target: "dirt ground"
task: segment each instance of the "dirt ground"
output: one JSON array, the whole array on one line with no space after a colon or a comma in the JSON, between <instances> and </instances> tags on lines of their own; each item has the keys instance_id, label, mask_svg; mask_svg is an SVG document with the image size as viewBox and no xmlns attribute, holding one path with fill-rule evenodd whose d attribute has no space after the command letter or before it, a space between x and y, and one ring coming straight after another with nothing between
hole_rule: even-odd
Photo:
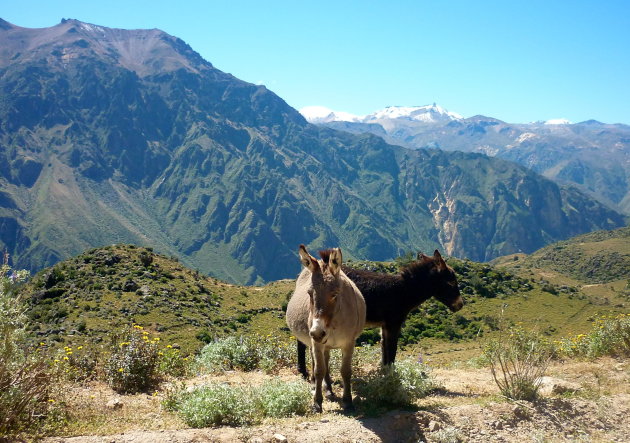
<instances>
[{"instance_id":1,"label":"dirt ground","mask_svg":"<svg viewBox=\"0 0 630 443\"><path fill-rule=\"evenodd\" d=\"M507 401L500 396L488 369L454 368L433 370L432 374L442 387L430 396L418 402L416 410L395 410L378 417L342 414L339 404L325 400L323 414L273 421L257 426L243 428L223 427L188 430L176 417L161 410L158 397L146 395L120 397L118 406L109 409L101 419L100 427L105 435L47 438L45 442L89 442L98 443L131 442L137 443L230 442L420 442L562 442L567 441L630 442L630 362L626 360L603 359L595 362L571 362L552 366L548 372L549 378L543 387L544 395L537 403ZM105 404L119 398L102 386L90 386L72 394L77 402L85 402L85 418L94 422L96 416L89 411L107 411ZM226 374L231 382L252 381L252 374Z\"/></svg>"}]
</instances>

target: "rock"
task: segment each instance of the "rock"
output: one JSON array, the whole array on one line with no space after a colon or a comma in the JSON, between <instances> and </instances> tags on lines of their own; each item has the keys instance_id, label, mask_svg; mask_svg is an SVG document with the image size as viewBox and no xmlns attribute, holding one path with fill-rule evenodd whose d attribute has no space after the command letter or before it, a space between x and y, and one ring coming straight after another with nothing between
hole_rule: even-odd
<instances>
[{"instance_id":1,"label":"rock","mask_svg":"<svg viewBox=\"0 0 630 443\"><path fill-rule=\"evenodd\" d=\"M441 425L437 422L433 420L432 420L429 422L428 429L430 432L434 432L439 430L441 429Z\"/></svg>"},{"instance_id":2,"label":"rock","mask_svg":"<svg viewBox=\"0 0 630 443\"><path fill-rule=\"evenodd\" d=\"M123 406L123 402L118 398L114 398L107 402L106 407L108 409L115 410L117 409L121 409Z\"/></svg>"},{"instance_id":3,"label":"rock","mask_svg":"<svg viewBox=\"0 0 630 443\"><path fill-rule=\"evenodd\" d=\"M284 435L277 433L273 436L274 441L279 442L287 442L287 437L284 436Z\"/></svg>"},{"instance_id":4,"label":"rock","mask_svg":"<svg viewBox=\"0 0 630 443\"><path fill-rule=\"evenodd\" d=\"M551 395L558 395L566 393L573 393L577 392L581 390L581 386L578 384L555 378L546 376L541 378L539 393L546 396Z\"/></svg>"},{"instance_id":5,"label":"rock","mask_svg":"<svg viewBox=\"0 0 630 443\"><path fill-rule=\"evenodd\" d=\"M502 430L503 428L504 427L502 422L497 420L497 421L492 422L491 426L495 429L498 430Z\"/></svg>"},{"instance_id":6,"label":"rock","mask_svg":"<svg viewBox=\"0 0 630 443\"><path fill-rule=\"evenodd\" d=\"M319 420L321 421L319 422L324 423L328 423L329 421L329 419L323 418Z\"/></svg>"},{"instance_id":7,"label":"rock","mask_svg":"<svg viewBox=\"0 0 630 443\"><path fill-rule=\"evenodd\" d=\"M526 409L519 405L515 405L512 411L515 417L518 419L524 420L528 418L528 414Z\"/></svg>"},{"instance_id":8,"label":"rock","mask_svg":"<svg viewBox=\"0 0 630 443\"><path fill-rule=\"evenodd\" d=\"M135 292L139 287L139 285L132 279L130 279L126 281L123 286L123 291L126 292Z\"/></svg>"}]
</instances>

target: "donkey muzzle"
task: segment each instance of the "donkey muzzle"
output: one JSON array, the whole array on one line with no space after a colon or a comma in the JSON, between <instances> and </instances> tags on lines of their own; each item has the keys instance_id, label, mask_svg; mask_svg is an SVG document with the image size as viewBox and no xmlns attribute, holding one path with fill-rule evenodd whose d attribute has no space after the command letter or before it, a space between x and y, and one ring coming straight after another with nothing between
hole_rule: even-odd
<instances>
[{"instance_id":1,"label":"donkey muzzle","mask_svg":"<svg viewBox=\"0 0 630 443\"><path fill-rule=\"evenodd\" d=\"M460 295L449 307L449 308L452 312L456 312L463 308L464 304L463 298Z\"/></svg>"},{"instance_id":2,"label":"donkey muzzle","mask_svg":"<svg viewBox=\"0 0 630 443\"><path fill-rule=\"evenodd\" d=\"M309 331L310 337L316 342L324 344L327 339L327 333L322 323L319 319L315 319Z\"/></svg>"}]
</instances>

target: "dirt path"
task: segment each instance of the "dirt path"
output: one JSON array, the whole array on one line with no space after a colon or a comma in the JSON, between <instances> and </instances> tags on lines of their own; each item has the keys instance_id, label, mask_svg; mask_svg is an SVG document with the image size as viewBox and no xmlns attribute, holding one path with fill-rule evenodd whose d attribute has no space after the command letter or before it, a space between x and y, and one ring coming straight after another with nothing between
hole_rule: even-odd
<instances>
[{"instance_id":1,"label":"dirt path","mask_svg":"<svg viewBox=\"0 0 630 443\"><path fill-rule=\"evenodd\" d=\"M225 427L200 429L175 429L167 423L156 424L155 420L139 420L133 429L115 435L48 438L46 442L90 442L97 443L130 442L140 443L161 442L179 443L188 442L360 442L520 442L527 441L542 442L571 441L630 442L630 362L607 359L592 363L573 363L553 366L549 372L551 379L545 386L546 393L542 400L534 404L526 402L508 402L501 398L487 369L437 369L432 374L444 387L421 401L416 411L392 411L380 417L347 416L341 413L337 404L326 401L324 414L269 422L259 426L240 428ZM121 411L113 411L112 415L121 414L124 409L141 408L130 399L123 398ZM549 392L555 385L557 390L570 389L562 394Z\"/></svg>"}]
</instances>

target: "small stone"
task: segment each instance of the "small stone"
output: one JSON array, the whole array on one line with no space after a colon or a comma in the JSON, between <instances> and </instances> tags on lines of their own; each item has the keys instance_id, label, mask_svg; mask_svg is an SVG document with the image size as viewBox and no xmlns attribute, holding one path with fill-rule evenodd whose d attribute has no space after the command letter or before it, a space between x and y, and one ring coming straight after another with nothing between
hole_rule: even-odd
<instances>
[{"instance_id":1,"label":"small stone","mask_svg":"<svg viewBox=\"0 0 630 443\"><path fill-rule=\"evenodd\" d=\"M512 411L513 411L514 416L519 419L525 419L527 418L527 414L526 410L522 407L518 405L515 405Z\"/></svg>"},{"instance_id":2,"label":"small stone","mask_svg":"<svg viewBox=\"0 0 630 443\"><path fill-rule=\"evenodd\" d=\"M502 430L503 428L503 423L500 421L495 421L494 423L493 421L492 427L497 430Z\"/></svg>"},{"instance_id":3,"label":"small stone","mask_svg":"<svg viewBox=\"0 0 630 443\"><path fill-rule=\"evenodd\" d=\"M121 409L123 406L123 402L118 398L114 398L116 399L112 399L106 403L106 408L114 410L119 409Z\"/></svg>"},{"instance_id":4,"label":"small stone","mask_svg":"<svg viewBox=\"0 0 630 443\"><path fill-rule=\"evenodd\" d=\"M546 376L541 378L540 383L539 392L544 395L557 395L567 393L573 393L577 392L582 388L578 384L555 378Z\"/></svg>"},{"instance_id":5,"label":"small stone","mask_svg":"<svg viewBox=\"0 0 630 443\"><path fill-rule=\"evenodd\" d=\"M329 421L329 419L325 418L320 419L320 422L323 423L328 423Z\"/></svg>"},{"instance_id":6,"label":"small stone","mask_svg":"<svg viewBox=\"0 0 630 443\"><path fill-rule=\"evenodd\" d=\"M434 432L439 430L441 429L441 425L437 422L433 420L432 420L429 422L428 429L430 432Z\"/></svg>"},{"instance_id":7,"label":"small stone","mask_svg":"<svg viewBox=\"0 0 630 443\"><path fill-rule=\"evenodd\" d=\"M287 437L284 436L284 435L277 433L278 434L274 434L273 439L277 442L287 442Z\"/></svg>"},{"instance_id":8,"label":"small stone","mask_svg":"<svg viewBox=\"0 0 630 443\"><path fill-rule=\"evenodd\" d=\"M252 439L251 438L250 443L262 443L264 442L262 438L258 437L256 437Z\"/></svg>"}]
</instances>

